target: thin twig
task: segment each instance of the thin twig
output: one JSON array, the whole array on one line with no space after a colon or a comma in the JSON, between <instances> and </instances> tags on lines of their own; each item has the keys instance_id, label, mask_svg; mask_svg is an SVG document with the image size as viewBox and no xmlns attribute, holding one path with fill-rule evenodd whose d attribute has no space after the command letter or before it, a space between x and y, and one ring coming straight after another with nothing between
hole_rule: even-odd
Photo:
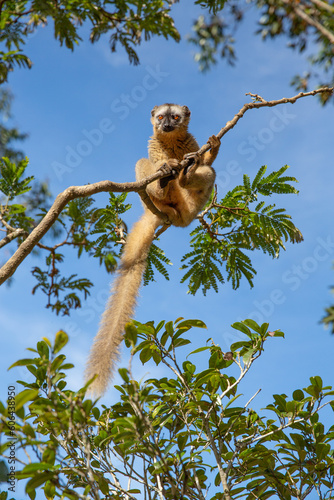
<instances>
[{"instance_id":1,"label":"thin twig","mask_svg":"<svg viewBox=\"0 0 334 500\"><path fill-rule=\"evenodd\" d=\"M10 233L6 236L0 240L0 248L1 248L20 236L23 236L26 232L24 229L20 228L19 228L12 232Z\"/></svg>"}]
</instances>

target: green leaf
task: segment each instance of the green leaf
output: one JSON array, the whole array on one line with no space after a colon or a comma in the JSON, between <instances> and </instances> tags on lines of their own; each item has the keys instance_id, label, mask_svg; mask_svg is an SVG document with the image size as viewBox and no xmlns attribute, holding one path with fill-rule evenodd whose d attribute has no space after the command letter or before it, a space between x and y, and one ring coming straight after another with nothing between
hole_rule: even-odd
<instances>
[{"instance_id":1,"label":"green leaf","mask_svg":"<svg viewBox=\"0 0 334 500\"><path fill-rule=\"evenodd\" d=\"M4 460L0 460L0 483L2 483L7 482L8 478L9 471L6 463ZM0 500L1 500L1 496L0 495Z\"/></svg>"},{"instance_id":2,"label":"green leaf","mask_svg":"<svg viewBox=\"0 0 334 500\"><path fill-rule=\"evenodd\" d=\"M67 358L66 357L65 355L60 355L56 357L52 362L50 370L51 374L53 374L58 371L60 367L63 369L64 369L63 365L63 361Z\"/></svg>"},{"instance_id":3,"label":"green leaf","mask_svg":"<svg viewBox=\"0 0 334 500\"><path fill-rule=\"evenodd\" d=\"M67 334L62 330L59 330L56 334L53 351L54 353L55 354L56 354L67 344L69 339Z\"/></svg>"},{"instance_id":4,"label":"green leaf","mask_svg":"<svg viewBox=\"0 0 334 500\"><path fill-rule=\"evenodd\" d=\"M261 334L261 328L254 320L250 319L245 319L244 322L244 324L256 332L256 333Z\"/></svg>"},{"instance_id":5,"label":"green leaf","mask_svg":"<svg viewBox=\"0 0 334 500\"><path fill-rule=\"evenodd\" d=\"M145 348L141 350L140 355L140 359L143 364L144 364L149 361L152 357L153 354L151 349L150 346L149 347L145 347Z\"/></svg>"},{"instance_id":6,"label":"green leaf","mask_svg":"<svg viewBox=\"0 0 334 500\"><path fill-rule=\"evenodd\" d=\"M187 357L191 355L192 354L198 353L206 350L210 350L210 347L208 346L204 346L206 347L202 347L190 352Z\"/></svg>"},{"instance_id":7,"label":"green leaf","mask_svg":"<svg viewBox=\"0 0 334 500\"><path fill-rule=\"evenodd\" d=\"M162 275L164 276L166 280L169 280L169 275L167 270L164 264L172 265L172 262L166 257L164 252L156 245L152 243L147 259L147 264L143 279L143 284L146 285L151 281L154 281L154 268Z\"/></svg>"},{"instance_id":8,"label":"green leaf","mask_svg":"<svg viewBox=\"0 0 334 500\"><path fill-rule=\"evenodd\" d=\"M250 329L248 328L244 322L236 322L232 324L231 327L239 331L240 331L250 337L251 335Z\"/></svg>"},{"instance_id":9,"label":"green leaf","mask_svg":"<svg viewBox=\"0 0 334 500\"><path fill-rule=\"evenodd\" d=\"M41 358L44 358L49 359L50 353L48 344L44 341L39 341L37 344L37 350Z\"/></svg>"},{"instance_id":10,"label":"green leaf","mask_svg":"<svg viewBox=\"0 0 334 500\"><path fill-rule=\"evenodd\" d=\"M36 472L33 477L29 480L26 486L26 491L30 497L31 498L35 498L34 494L35 494L37 488L44 484L49 480L53 479L53 474L50 472L46 472L38 473ZM50 466L48 463L48 467L50 468ZM34 465L36 464L31 464Z\"/></svg>"},{"instance_id":11,"label":"green leaf","mask_svg":"<svg viewBox=\"0 0 334 500\"><path fill-rule=\"evenodd\" d=\"M138 332L137 334L137 329L134 325L133 323L127 323L125 326L125 340L128 341L128 345L135 346L137 342Z\"/></svg>"},{"instance_id":12,"label":"green leaf","mask_svg":"<svg viewBox=\"0 0 334 500\"><path fill-rule=\"evenodd\" d=\"M128 371L126 368L120 368L118 371L122 378L126 383L129 383L130 379Z\"/></svg>"},{"instance_id":13,"label":"green leaf","mask_svg":"<svg viewBox=\"0 0 334 500\"><path fill-rule=\"evenodd\" d=\"M20 473L21 474L27 476L38 471L43 471L47 470L48 471L53 468L49 463L45 462L41 462L37 463L32 463L24 466L24 467Z\"/></svg>"},{"instance_id":14,"label":"green leaf","mask_svg":"<svg viewBox=\"0 0 334 500\"><path fill-rule=\"evenodd\" d=\"M317 455L317 459L320 461L325 459L328 455L331 449L331 448L330 444L321 443L317 443L315 446L315 450Z\"/></svg>"},{"instance_id":15,"label":"green leaf","mask_svg":"<svg viewBox=\"0 0 334 500\"><path fill-rule=\"evenodd\" d=\"M15 410L16 412L21 408L29 401L33 401L38 397L39 391L40 390L32 389L26 389L19 393L15 396Z\"/></svg>"},{"instance_id":16,"label":"green leaf","mask_svg":"<svg viewBox=\"0 0 334 500\"><path fill-rule=\"evenodd\" d=\"M13 367L20 366L36 365L36 359L29 358L25 358L20 360L19 360L13 363L8 369L9 370L13 368Z\"/></svg>"},{"instance_id":17,"label":"green leaf","mask_svg":"<svg viewBox=\"0 0 334 500\"><path fill-rule=\"evenodd\" d=\"M247 350L243 355L242 358L245 365L248 365L253 356L258 350L257 348Z\"/></svg>"},{"instance_id":18,"label":"green leaf","mask_svg":"<svg viewBox=\"0 0 334 500\"><path fill-rule=\"evenodd\" d=\"M206 324L202 321L197 319L191 319L187 320L184 320L177 324L177 328L179 329L184 328L189 329L192 327L202 328L207 329L207 328Z\"/></svg>"},{"instance_id":19,"label":"green leaf","mask_svg":"<svg viewBox=\"0 0 334 500\"><path fill-rule=\"evenodd\" d=\"M28 160L27 158L23 160L19 161L17 165L9 160L8 158L4 157L0 159L0 189L8 198L10 200L14 199L15 197L24 194L32 188L29 185L33 179L32 176L25 178L21 179L28 165Z\"/></svg>"},{"instance_id":20,"label":"green leaf","mask_svg":"<svg viewBox=\"0 0 334 500\"><path fill-rule=\"evenodd\" d=\"M175 347L179 347L190 344L192 342L188 339L179 338L175 340L173 340L173 346Z\"/></svg>"},{"instance_id":21,"label":"green leaf","mask_svg":"<svg viewBox=\"0 0 334 500\"><path fill-rule=\"evenodd\" d=\"M304 398L305 397L303 391L301 390L295 390L293 393L293 399L296 401L302 401Z\"/></svg>"},{"instance_id":22,"label":"green leaf","mask_svg":"<svg viewBox=\"0 0 334 500\"><path fill-rule=\"evenodd\" d=\"M109 483L107 479L102 476L98 476L98 483L102 493L105 495L109 495Z\"/></svg>"}]
</instances>

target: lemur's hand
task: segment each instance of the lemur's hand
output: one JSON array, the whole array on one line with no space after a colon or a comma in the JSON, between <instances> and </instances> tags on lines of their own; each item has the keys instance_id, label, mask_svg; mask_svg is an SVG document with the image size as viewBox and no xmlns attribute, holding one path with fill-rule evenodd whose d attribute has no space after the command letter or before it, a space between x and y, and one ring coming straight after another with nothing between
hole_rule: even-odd
<instances>
[{"instance_id":1,"label":"lemur's hand","mask_svg":"<svg viewBox=\"0 0 334 500\"><path fill-rule=\"evenodd\" d=\"M190 152L192 153L185 154L183 158L183 159L187 161L188 163L184 169L184 174L185 174L191 169L198 166L200 163L200 159L201 159L200 155L196 152Z\"/></svg>"},{"instance_id":2,"label":"lemur's hand","mask_svg":"<svg viewBox=\"0 0 334 500\"><path fill-rule=\"evenodd\" d=\"M162 164L158 170L158 171L162 171L164 174L168 174L174 176L175 176L178 174L179 168L179 164L178 160L174 159L169 159L164 163Z\"/></svg>"},{"instance_id":3,"label":"lemur's hand","mask_svg":"<svg viewBox=\"0 0 334 500\"><path fill-rule=\"evenodd\" d=\"M174 159L168 159L157 171L161 171L165 174L169 174L169 175L161 179L160 180L160 187L163 188L167 186L169 182L175 178L178 175L179 171L179 164L178 160Z\"/></svg>"}]
</instances>

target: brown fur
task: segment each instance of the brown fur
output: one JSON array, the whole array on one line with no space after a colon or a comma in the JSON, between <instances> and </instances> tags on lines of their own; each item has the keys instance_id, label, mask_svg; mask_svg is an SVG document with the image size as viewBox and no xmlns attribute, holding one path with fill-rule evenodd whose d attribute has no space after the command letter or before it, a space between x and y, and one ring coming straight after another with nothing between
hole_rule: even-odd
<instances>
[{"instance_id":1,"label":"brown fur","mask_svg":"<svg viewBox=\"0 0 334 500\"><path fill-rule=\"evenodd\" d=\"M168 181L158 180L148 185L146 189L152 201L159 210L166 214L173 225L185 227L190 224L208 200L214 184L215 173L211 165L218 153L220 142L214 135L209 140L212 149L203 155L188 172L181 171L175 178L172 171L185 156L199 150L198 143L188 131L190 112L187 107L170 104L154 107L152 113L153 135L149 143L149 158L139 160L136 165L136 179L141 180L161 169L172 174ZM146 265L146 259L157 227L163 223L162 219L152 213L146 208L140 220L136 223L128 236L107 307L102 317L100 328L92 346L86 370L87 381L97 373L98 376L91 386L91 392L100 395L104 393L113 374L114 368L119 356L119 347L122 342L125 324L133 317L138 292ZM166 125L171 130L165 131Z\"/></svg>"}]
</instances>

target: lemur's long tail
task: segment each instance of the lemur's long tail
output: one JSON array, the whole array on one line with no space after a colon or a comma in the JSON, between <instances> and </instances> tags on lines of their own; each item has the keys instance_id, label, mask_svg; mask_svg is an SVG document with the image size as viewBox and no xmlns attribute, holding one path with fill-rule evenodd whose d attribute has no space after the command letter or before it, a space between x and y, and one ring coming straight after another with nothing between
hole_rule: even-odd
<instances>
[{"instance_id":1,"label":"lemur's long tail","mask_svg":"<svg viewBox=\"0 0 334 500\"><path fill-rule=\"evenodd\" d=\"M112 377L119 355L125 324L132 319L140 286L145 269L147 256L154 237L155 231L161 222L159 218L146 210L144 214L133 227L127 238L120 264L118 268L106 309L102 317L100 327L91 349L86 369L85 377L87 381L97 373L98 376L90 387L90 391L95 395L101 395L105 392Z\"/></svg>"}]
</instances>

